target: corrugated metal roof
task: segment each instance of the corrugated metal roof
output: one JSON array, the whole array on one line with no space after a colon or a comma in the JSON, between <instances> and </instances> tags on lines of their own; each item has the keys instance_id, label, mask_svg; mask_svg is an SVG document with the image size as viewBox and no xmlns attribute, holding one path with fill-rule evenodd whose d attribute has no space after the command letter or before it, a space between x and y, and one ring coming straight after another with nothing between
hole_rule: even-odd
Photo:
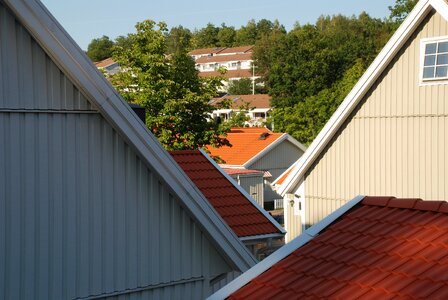
<instances>
[{"instance_id":1,"label":"corrugated metal roof","mask_svg":"<svg viewBox=\"0 0 448 300\"><path fill-rule=\"evenodd\" d=\"M398 199L391 197L365 197L362 202L341 216L317 236L231 295L229 299L256 299L261 298L290 299L294 298L381 299L399 298L414 299L447 299L448 295L448 203L444 201L423 201L419 199Z\"/></svg>"},{"instance_id":2,"label":"corrugated metal roof","mask_svg":"<svg viewBox=\"0 0 448 300\"><path fill-rule=\"evenodd\" d=\"M171 155L209 201L224 220L232 229L238 237L256 236L270 234L283 234L266 216L229 181L213 163L198 150L187 150L183 151L170 151Z\"/></svg>"}]
</instances>

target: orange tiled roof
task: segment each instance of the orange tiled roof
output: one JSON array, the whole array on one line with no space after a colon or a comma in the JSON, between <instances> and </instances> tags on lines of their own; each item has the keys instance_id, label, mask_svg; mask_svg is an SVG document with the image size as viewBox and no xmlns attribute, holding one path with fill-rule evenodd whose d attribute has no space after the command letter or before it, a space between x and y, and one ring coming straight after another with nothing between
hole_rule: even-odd
<instances>
[{"instance_id":1,"label":"orange tiled roof","mask_svg":"<svg viewBox=\"0 0 448 300\"><path fill-rule=\"evenodd\" d=\"M284 134L282 133L275 133L266 128L253 127L249 128L234 128L228 133L227 138L232 146L232 147L225 146L218 148L207 147L212 156L218 156L224 160L226 164L235 165L243 165L273 143ZM260 139L260 135L264 133L268 134L265 139Z\"/></svg>"},{"instance_id":2,"label":"orange tiled roof","mask_svg":"<svg viewBox=\"0 0 448 300\"><path fill-rule=\"evenodd\" d=\"M219 62L236 61L243 61L252 60L252 53L245 53L243 54L225 55L205 56L198 58L196 61L197 64L202 63L215 63Z\"/></svg>"},{"instance_id":3,"label":"orange tiled roof","mask_svg":"<svg viewBox=\"0 0 448 300\"><path fill-rule=\"evenodd\" d=\"M312 299L448 299L448 203L444 201L422 201L418 199L398 199L390 197L366 197L362 202L341 216L310 241L293 252L231 295L228 299Z\"/></svg>"},{"instance_id":4,"label":"orange tiled roof","mask_svg":"<svg viewBox=\"0 0 448 300\"><path fill-rule=\"evenodd\" d=\"M256 94L254 95L228 95L223 97L217 98L212 99L211 105L214 106L227 99L233 100L232 107L233 109L237 109L249 102L249 108L271 108L270 102L271 98L268 94Z\"/></svg>"},{"instance_id":5,"label":"orange tiled roof","mask_svg":"<svg viewBox=\"0 0 448 300\"><path fill-rule=\"evenodd\" d=\"M221 216L238 237L246 237L270 234L283 234L280 230L246 197L198 150L186 150L184 151L171 151L170 154Z\"/></svg>"},{"instance_id":6,"label":"orange tiled roof","mask_svg":"<svg viewBox=\"0 0 448 300\"><path fill-rule=\"evenodd\" d=\"M223 77L227 79L232 78L248 78L252 77L252 70L248 69L241 69L239 70L229 70L223 75L219 72L218 71L200 72L198 73L199 77L215 77L219 76Z\"/></svg>"},{"instance_id":7,"label":"orange tiled roof","mask_svg":"<svg viewBox=\"0 0 448 300\"><path fill-rule=\"evenodd\" d=\"M108 58L106 59L105 59L99 62L96 62L95 65L97 68L102 68L106 67L115 63L115 62L112 58Z\"/></svg>"}]
</instances>

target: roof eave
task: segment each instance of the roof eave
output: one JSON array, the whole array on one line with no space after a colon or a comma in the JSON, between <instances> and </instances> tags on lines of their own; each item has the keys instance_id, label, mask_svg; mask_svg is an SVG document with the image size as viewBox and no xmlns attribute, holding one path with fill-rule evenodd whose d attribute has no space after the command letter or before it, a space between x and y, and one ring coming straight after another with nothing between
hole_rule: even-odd
<instances>
[{"instance_id":1,"label":"roof eave","mask_svg":"<svg viewBox=\"0 0 448 300\"><path fill-rule=\"evenodd\" d=\"M342 125L365 95L382 73L391 61L433 7L448 21L448 8L444 0L425 0L418 3L402 24L397 30L372 63L323 128L302 157L297 161L296 166L282 184L278 187L278 192L283 196L294 189L301 180L308 169L328 144L333 136Z\"/></svg>"},{"instance_id":2,"label":"roof eave","mask_svg":"<svg viewBox=\"0 0 448 300\"><path fill-rule=\"evenodd\" d=\"M200 151L210 162L228 181L232 183L234 187L258 209L275 227L279 230L281 234L285 234L286 232L284 228L265 210L254 200L252 196L249 195L247 191L242 188L232 177L228 174L202 149L200 149Z\"/></svg>"},{"instance_id":3,"label":"roof eave","mask_svg":"<svg viewBox=\"0 0 448 300\"><path fill-rule=\"evenodd\" d=\"M156 170L165 181L172 192L179 196L183 206L198 222L202 226L204 231L232 266L242 271L246 270L256 262L254 258L237 237L233 235L229 228L222 220L206 199L196 191L180 168L128 106L80 48L39 0L1 0L7 5L40 45L70 80L76 84L80 90L88 96L92 103L138 154L144 162Z\"/></svg>"},{"instance_id":4,"label":"roof eave","mask_svg":"<svg viewBox=\"0 0 448 300\"><path fill-rule=\"evenodd\" d=\"M301 247L305 245L314 238L323 230L362 201L366 197L361 195L356 197L338 209L318 223L308 229L299 236L269 256L222 288L206 299L215 300L225 299L237 291L245 285L283 259Z\"/></svg>"}]
</instances>

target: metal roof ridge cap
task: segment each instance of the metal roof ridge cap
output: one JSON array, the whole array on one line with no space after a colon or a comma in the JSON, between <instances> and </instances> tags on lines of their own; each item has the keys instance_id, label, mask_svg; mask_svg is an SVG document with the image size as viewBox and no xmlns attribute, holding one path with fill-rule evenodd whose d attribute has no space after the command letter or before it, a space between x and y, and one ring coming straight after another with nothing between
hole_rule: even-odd
<instances>
[{"instance_id":1,"label":"metal roof ridge cap","mask_svg":"<svg viewBox=\"0 0 448 300\"><path fill-rule=\"evenodd\" d=\"M206 299L212 300L225 299L251 281L292 253L313 239L324 229L363 200L366 196L360 195L354 198L318 223L307 230L299 236L288 243L263 260L222 288Z\"/></svg>"},{"instance_id":2,"label":"metal roof ridge cap","mask_svg":"<svg viewBox=\"0 0 448 300\"><path fill-rule=\"evenodd\" d=\"M300 158L303 162L293 169L279 188L279 192L282 196L299 183L301 178L328 143L333 135L341 126L344 121L359 102L378 77L382 70L387 67L393 57L398 51L400 46L404 45L407 39L419 24L422 18L427 13L429 5L436 9L436 5L440 9L442 6L441 0L427 0L419 2L389 40L343 101L327 123L314 140L304 155Z\"/></svg>"},{"instance_id":3,"label":"metal roof ridge cap","mask_svg":"<svg viewBox=\"0 0 448 300\"><path fill-rule=\"evenodd\" d=\"M219 167L219 166L213 159L209 157L205 151L201 149L198 150L213 164L213 165L238 191L246 198L274 225L281 233L285 234L286 230L265 210L249 195L247 191L246 191L229 175L225 172L223 168Z\"/></svg>"}]
</instances>

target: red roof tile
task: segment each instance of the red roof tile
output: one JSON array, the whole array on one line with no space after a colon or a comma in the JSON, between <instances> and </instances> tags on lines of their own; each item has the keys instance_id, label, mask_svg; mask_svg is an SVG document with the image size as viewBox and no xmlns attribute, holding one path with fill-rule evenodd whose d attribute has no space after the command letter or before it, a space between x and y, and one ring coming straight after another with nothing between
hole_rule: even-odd
<instances>
[{"instance_id":1,"label":"red roof tile","mask_svg":"<svg viewBox=\"0 0 448 300\"><path fill-rule=\"evenodd\" d=\"M171 151L170 153L174 159L195 184L224 220L232 229L238 237L244 237L271 234L283 234L266 216L229 181L199 150L192 151Z\"/></svg>"},{"instance_id":2,"label":"red roof tile","mask_svg":"<svg viewBox=\"0 0 448 300\"><path fill-rule=\"evenodd\" d=\"M223 77L227 79L234 78L251 78L253 75L252 70L248 69L242 69L238 70L227 70L225 74L223 75L218 71L212 71L200 72L198 73L199 77Z\"/></svg>"},{"instance_id":3,"label":"red roof tile","mask_svg":"<svg viewBox=\"0 0 448 300\"><path fill-rule=\"evenodd\" d=\"M418 299L446 299L448 295L448 214L445 207L448 203L440 201L423 201L419 199L398 199L391 197L365 197L363 201L341 216L333 223L327 226L319 235L272 266L267 270L231 295L229 299L256 299L261 295L274 295L278 297L285 295L292 297L346 299L388 299L395 298Z\"/></svg>"},{"instance_id":4,"label":"red roof tile","mask_svg":"<svg viewBox=\"0 0 448 300\"><path fill-rule=\"evenodd\" d=\"M223 97L217 98L212 99L210 104L214 106L228 99L232 100L232 109L238 109L243 106L247 104L250 109L255 108L271 108L270 102L271 98L268 94L257 94L253 95L227 95Z\"/></svg>"},{"instance_id":5,"label":"red roof tile","mask_svg":"<svg viewBox=\"0 0 448 300\"><path fill-rule=\"evenodd\" d=\"M103 60L98 62L95 62L95 66L98 68L104 68L111 65L115 63L115 61L111 58L107 58Z\"/></svg>"},{"instance_id":6,"label":"red roof tile","mask_svg":"<svg viewBox=\"0 0 448 300\"><path fill-rule=\"evenodd\" d=\"M243 165L273 143L283 135L283 133L275 133L266 128L250 127L252 128L234 128L227 134L227 138L232 146L232 147L225 146L223 147L217 148L207 147L212 156L218 156L224 160L226 164L233 165ZM265 139L260 139L261 134L265 133L266 135Z\"/></svg>"},{"instance_id":7,"label":"red roof tile","mask_svg":"<svg viewBox=\"0 0 448 300\"><path fill-rule=\"evenodd\" d=\"M212 48L204 48L192 50L193 51L189 52L189 55L199 55L214 54L218 53L226 48L224 47L216 47Z\"/></svg>"}]
</instances>

